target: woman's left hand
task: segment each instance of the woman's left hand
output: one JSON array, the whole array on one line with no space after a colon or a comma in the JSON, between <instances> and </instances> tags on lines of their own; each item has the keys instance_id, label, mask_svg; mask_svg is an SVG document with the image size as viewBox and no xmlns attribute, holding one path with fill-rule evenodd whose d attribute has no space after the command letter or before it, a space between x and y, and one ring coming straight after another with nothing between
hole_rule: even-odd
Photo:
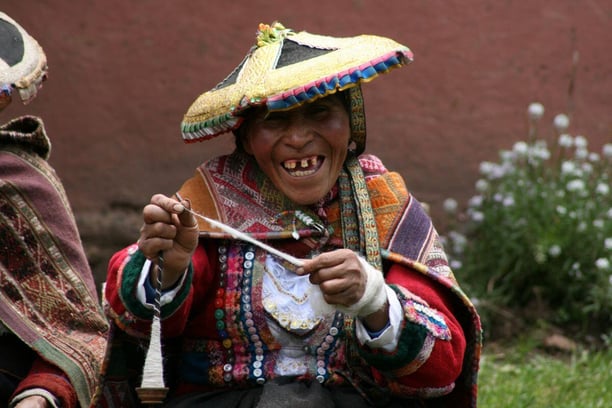
<instances>
[{"instance_id":1,"label":"woman's left hand","mask_svg":"<svg viewBox=\"0 0 612 408\"><path fill-rule=\"evenodd\" d=\"M385 327L389 321L388 307L389 307L386 291L386 286L382 273L372 267L356 253L348 249L340 249L318 255L312 259L304 260L304 265L295 272L300 275L309 274L311 284L318 285L325 301L331 305L335 305L340 309L360 317L365 326L372 331L378 331Z\"/></svg>"},{"instance_id":2,"label":"woman's left hand","mask_svg":"<svg viewBox=\"0 0 612 408\"><path fill-rule=\"evenodd\" d=\"M304 260L304 265L297 273L301 275L309 274L311 283L319 286L326 302L331 305L338 305L349 307L358 302L364 294L367 282L367 274L358 258L356 253L348 249L339 249L333 251L324 253L308 260Z\"/></svg>"}]
</instances>

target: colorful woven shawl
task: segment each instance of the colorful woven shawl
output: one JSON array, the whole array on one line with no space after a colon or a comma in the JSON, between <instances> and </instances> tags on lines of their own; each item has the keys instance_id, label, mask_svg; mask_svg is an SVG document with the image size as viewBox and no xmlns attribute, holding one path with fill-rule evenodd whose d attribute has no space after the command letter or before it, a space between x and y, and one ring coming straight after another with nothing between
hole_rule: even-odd
<instances>
[{"instance_id":1,"label":"colorful woven shawl","mask_svg":"<svg viewBox=\"0 0 612 408\"><path fill-rule=\"evenodd\" d=\"M38 354L64 371L75 388L81 407L89 406L98 386L98 376L106 349L108 325L99 304L91 271L84 253L73 215L63 188L54 171L41 156L46 157L49 147L42 121L34 117L24 117L12 121L0 128L0 249L0 321Z\"/></svg>"}]
</instances>

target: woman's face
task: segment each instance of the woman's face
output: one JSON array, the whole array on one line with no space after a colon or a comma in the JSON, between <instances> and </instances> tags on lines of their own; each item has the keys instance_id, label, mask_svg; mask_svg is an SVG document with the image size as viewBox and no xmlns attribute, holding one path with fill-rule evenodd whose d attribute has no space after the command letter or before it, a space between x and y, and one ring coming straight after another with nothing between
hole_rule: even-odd
<instances>
[{"instance_id":1,"label":"woman's face","mask_svg":"<svg viewBox=\"0 0 612 408\"><path fill-rule=\"evenodd\" d=\"M268 113L266 109L257 109L245 123L246 128L242 141L245 151L253 156L260 167L278 189L294 202L303 205L314 204L324 197L335 184L347 155L350 133L349 117L340 95L334 94L288 111Z\"/></svg>"}]
</instances>

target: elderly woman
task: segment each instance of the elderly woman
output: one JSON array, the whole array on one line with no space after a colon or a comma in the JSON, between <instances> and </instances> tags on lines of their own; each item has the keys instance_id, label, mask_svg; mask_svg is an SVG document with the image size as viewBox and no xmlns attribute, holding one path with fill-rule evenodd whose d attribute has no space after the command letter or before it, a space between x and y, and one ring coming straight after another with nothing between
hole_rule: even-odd
<instances>
[{"instance_id":1,"label":"elderly woman","mask_svg":"<svg viewBox=\"0 0 612 408\"><path fill-rule=\"evenodd\" d=\"M172 407L310 407L421 406L429 403L455 407L476 405L476 375L480 346L480 327L477 313L457 285L434 228L420 203L408 193L399 174L388 171L376 156L365 155L365 120L360 85L412 60L411 50L389 39L375 36L340 38L295 32L278 24L260 25L257 42L240 65L214 89L198 97L185 116L182 127L185 140L191 142L234 131L237 146L233 153L204 162L172 198L157 193L144 208L139 242L115 254L110 262L106 290L108 311L117 326L134 336L146 338L155 306L160 303L163 340L174 345L166 355L167 406Z\"/></svg>"},{"instance_id":2,"label":"elderly woman","mask_svg":"<svg viewBox=\"0 0 612 408\"><path fill-rule=\"evenodd\" d=\"M59 407L65 408L88 407L95 398L101 366L106 349L108 324L99 303L92 274L84 252L73 215L60 180L47 161L50 153L50 143L41 119L33 116L24 116L10 120L0 128L0 406L24 408ZM16 95L25 103L33 99L47 74L46 57L41 47L22 27L5 14L0 12L0 112Z\"/></svg>"}]
</instances>

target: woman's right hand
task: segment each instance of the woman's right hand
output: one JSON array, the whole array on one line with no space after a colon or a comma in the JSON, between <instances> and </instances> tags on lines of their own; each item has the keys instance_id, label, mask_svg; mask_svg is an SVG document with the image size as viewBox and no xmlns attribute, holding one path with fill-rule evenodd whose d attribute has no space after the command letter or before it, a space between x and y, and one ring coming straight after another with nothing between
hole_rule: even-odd
<instances>
[{"instance_id":1,"label":"woman's right hand","mask_svg":"<svg viewBox=\"0 0 612 408\"><path fill-rule=\"evenodd\" d=\"M187 268L198 243L198 225L194 215L184 209L190 207L190 203L186 201L179 201L161 194L155 194L151 199L149 204L143 208L143 218L144 222L140 230L140 237L138 241L138 246L141 251L148 259L155 261L159 253L163 251L164 261L162 288L169 287L179 279Z\"/></svg>"}]
</instances>

